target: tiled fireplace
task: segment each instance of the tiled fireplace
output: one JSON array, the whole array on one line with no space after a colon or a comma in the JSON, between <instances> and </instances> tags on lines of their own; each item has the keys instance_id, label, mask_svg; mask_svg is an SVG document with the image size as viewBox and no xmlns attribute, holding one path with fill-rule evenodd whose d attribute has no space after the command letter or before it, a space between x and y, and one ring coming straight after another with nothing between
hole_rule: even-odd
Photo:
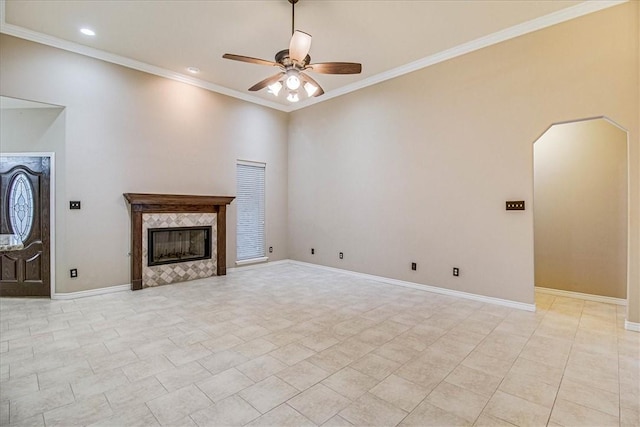
<instances>
[{"instance_id":1,"label":"tiled fireplace","mask_svg":"<svg viewBox=\"0 0 640 427\"><path fill-rule=\"evenodd\" d=\"M142 261L143 265L142 278L142 287L155 286L213 276L216 272L215 244L216 218L216 213L154 213L152 214L143 214L142 231ZM174 260L170 263L164 263L156 266L149 256L151 252L149 245L149 230L157 229L176 230L180 230L199 226L211 226L211 233L214 237L209 242L209 259L190 260L178 261Z\"/></svg>"},{"instance_id":2,"label":"tiled fireplace","mask_svg":"<svg viewBox=\"0 0 640 427\"><path fill-rule=\"evenodd\" d=\"M132 259L131 274L132 290L207 277L226 274L226 207L234 197L124 193L125 197L131 206ZM149 235L157 236L154 260L150 258Z\"/></svg>"}]
</instances>

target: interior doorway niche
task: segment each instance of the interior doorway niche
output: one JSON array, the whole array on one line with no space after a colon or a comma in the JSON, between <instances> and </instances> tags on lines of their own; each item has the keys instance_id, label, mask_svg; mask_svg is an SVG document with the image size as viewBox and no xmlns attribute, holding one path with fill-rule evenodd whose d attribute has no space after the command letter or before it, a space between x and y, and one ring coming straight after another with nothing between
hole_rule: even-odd
<instances>
[{"instance_id":1,"label":"interior doorway niche","mask_svg":"<svg viewBox=\"0 0 640 427\"><path fill-rule=\"evenodd\" d=\"M57 299L56 284L67 278L62 274L62 270L56 270L56 263L65 264L64 259L56 258L56 254L60 252L64 254L60 246L61 242L56 240L56 234L64 235L65 227L65 221L59 221L55 219L64 217L63 204L56 205L56 196L64 200L65 188L66 184L64 179L57 180L56 169L65 170L65 107L31 100L21 99L0 95L0 155L7 157L48 157L50 161L50 217L50 294L52 299Z\"/></svg>"},{"instance_id":2,"label":"interior doorway niche","mask_svg":"<svg viewBox=\"0 0 640 427\"><path fill-rule=\"evenodd\" d=\"M534 237L535 287L591 296L605 300L623 302L627 297L628 199L628 132L607 118L600 117L591 119L554 124L534 143Z\"/></svg>"}]
</instances>

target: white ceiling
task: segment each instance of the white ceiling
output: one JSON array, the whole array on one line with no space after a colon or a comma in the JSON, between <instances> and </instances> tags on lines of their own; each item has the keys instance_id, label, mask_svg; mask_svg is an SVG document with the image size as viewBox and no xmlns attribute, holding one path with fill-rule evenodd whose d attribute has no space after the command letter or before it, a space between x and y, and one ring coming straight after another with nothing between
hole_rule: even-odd
<instances>
[{"instance_id":1,"label":"white ceiling","mask_svg":"<svg viewBox=\"0 0 640 427\"><path fill-rule=\"evenodd\" d=\"M276 52L287 48L291 34L291 4L286 0L71 0L1 0L4 12L0 30L5 33L88 55L185 82L284 111L290 111L327 99L529 32L620 3L620 1L510 0L483 1L475 0L434 1L430 0L300 0L296 6L296 28L311 34L313 38L310 54L313 62L343 61L363 63L363 74L344 76L310 74L324 87L325 95L291 105L283 97L275 98L264 90L254 93L246 91L250 86L278 71L274 68L222 59L226 52L272 60ZM96 37L88 37L78 31L85 26L96 31ZM194 77L186 71L190 65L202 71Z\"/></svg>"}]
</instances>

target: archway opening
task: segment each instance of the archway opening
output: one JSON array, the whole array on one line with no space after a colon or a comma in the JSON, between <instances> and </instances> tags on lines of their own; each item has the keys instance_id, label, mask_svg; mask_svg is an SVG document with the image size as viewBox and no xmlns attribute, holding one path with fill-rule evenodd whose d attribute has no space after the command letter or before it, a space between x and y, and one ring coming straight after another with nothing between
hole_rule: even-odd
<instances>
[{"instance_id":1,"label":"archway opening","mask_svg":"<svg viewBox=\"0 0 640 427\"><path fill-rule=\"evenodd\" d=\"M621 302L627 299L628 184L627 161L627 132L605 118L599 118L553 125L534 143L534 233L535 283L536 287L612 299Z\"/></svg>"}]
</instances>

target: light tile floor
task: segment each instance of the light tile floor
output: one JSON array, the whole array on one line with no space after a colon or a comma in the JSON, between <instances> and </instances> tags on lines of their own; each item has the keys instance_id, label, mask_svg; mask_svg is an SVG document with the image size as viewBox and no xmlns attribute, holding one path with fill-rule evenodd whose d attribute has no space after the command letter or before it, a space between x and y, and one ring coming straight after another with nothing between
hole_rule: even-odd
<instances>
[{"instance_id":1,"label":"light tile floor","mask_svg":"<svg viewBox=\"0 0 640 427\"><path fill-rule=\"evenodd\" d=\"M624 307L540 294L536 296L537 312L529 312L385 284L300 265L284 264L235 272L227 276L155 288L72 300L0 299L0 421L1 425L200 426L230 425L307 426L392 425L413 426L493 426L526 425L575 426L640 426L640 334L624 330Z\"/></svg>"}]
</instances>

